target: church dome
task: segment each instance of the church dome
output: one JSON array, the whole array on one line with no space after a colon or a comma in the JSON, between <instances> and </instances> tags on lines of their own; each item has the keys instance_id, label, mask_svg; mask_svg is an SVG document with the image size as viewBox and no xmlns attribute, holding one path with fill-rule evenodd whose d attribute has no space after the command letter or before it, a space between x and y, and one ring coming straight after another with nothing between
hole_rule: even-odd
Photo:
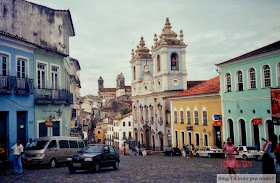
<instances>
[{"instance_id":1,"label":"church dome","mask_svg":"<svg viewBox=\"0 0 280 183\"><path fill-rule=\"evenodd\" d=\"M180 41L177 37L178 35L172 30L171 29L172 27L170 21L169 23L169 18L166 18L166 22L164 28L163 27L162 32L159 36L159 41L156 34L154 39L155 43L153 48L159 47L161 45L184 45L183 40L183 33L181 29L180 34Z\"/></svg>"},{"instance_id":2,"label":"church dome","mask_svg":"<svg viewBox=\"0 0 280 183\"><path fill-rule=\"evenodd\" d=\"M135 53L134 55L134 50L132 50L132 56L133 60L135 57L136 59L139 58L144 58L148 59L151 58L151 54L149 52L151 51L145 46L145 42L143 37L141 37L139 45L137 45L137 50L136 48Z\"/></svg>"}]
</instances>

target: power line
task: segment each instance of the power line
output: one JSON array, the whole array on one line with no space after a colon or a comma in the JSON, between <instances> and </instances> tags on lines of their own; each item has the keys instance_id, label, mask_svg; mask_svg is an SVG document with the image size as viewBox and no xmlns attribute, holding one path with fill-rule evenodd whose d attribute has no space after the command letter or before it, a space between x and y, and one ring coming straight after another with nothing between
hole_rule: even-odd
<instances>
[{"instance_id":1,"label":"power line","mask_svg":"<svg viewBox=\"0 0 280 183\"><path fill-rule=\"evenodd\" d=\"M6 97L0 96L1 97L9 100L19 106L26 108L30 108L34 107L34 105L32 106L25 106L18 103L11 99Z\"/></svg>"}]
</instances>

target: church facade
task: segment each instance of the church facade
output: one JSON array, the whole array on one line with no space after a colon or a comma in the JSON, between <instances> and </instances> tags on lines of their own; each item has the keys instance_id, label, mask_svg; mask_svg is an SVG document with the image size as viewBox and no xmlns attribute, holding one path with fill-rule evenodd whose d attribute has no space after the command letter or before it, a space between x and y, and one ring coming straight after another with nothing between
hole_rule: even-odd
<instances>
[{"instance_id":1,"label":"church facade","mask_svg":"<svg viewBox=\"0 0 280 183\"><path fill-rule=\"evenodd\" d=\"M138 142L138 146L145 147L150 150L157 151L163 151L167 146L172 146L171 134L170 106L167 97L171 96L179 92L187 89L187 76L185 56L186 52L186 46L183 40L183 33L181 29L179 38L177 38L178 35L174 32L168 18L167 19L164 27L158 39L156 33L154 36L154 44L152 47L151 51L144 45L146 44L142 36L140 42L135 51L132 50L130 63L132 71L132 81L131 86L134 133L135 141Z\"/></svg>"}]
</instances>

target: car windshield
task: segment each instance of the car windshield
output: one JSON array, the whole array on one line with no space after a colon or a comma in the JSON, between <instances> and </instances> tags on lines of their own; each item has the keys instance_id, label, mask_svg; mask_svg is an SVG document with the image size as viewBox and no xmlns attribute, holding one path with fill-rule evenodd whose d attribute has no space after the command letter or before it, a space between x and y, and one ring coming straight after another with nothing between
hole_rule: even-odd
<instances>
[{"instance_id":1,"label":"car windshield","mask_svg":"<svg viewBox=\"0 0 280 183\"><path fill-rule=\"evenodd\" d=\"M48 141L46 140L36 140L34 141L33 141L35 145L36 146L31 147L27 147L26 150L39 150L44 149Z\"/></svg>"},{"instance_id":2,"label":"car windshield","mask_svg":"<svg viewBox=\"0 0 280 183\"><path fill-rule=\"evenodd\" d=\"M102 151L102 147L104 146L91 145L89 146L87 146L82 150L86 153L101 153Z\"/></svg>"},{"instance_id":3,"label":"car windshield","mask_svg":"<svg viewBox=\"0 0 280 183\"><path fill-rule=\"evenodd\" d=\"M258 150L256 148L252 147L246 147L248 151L249 150Z\"/></svg>"}]
</instances>

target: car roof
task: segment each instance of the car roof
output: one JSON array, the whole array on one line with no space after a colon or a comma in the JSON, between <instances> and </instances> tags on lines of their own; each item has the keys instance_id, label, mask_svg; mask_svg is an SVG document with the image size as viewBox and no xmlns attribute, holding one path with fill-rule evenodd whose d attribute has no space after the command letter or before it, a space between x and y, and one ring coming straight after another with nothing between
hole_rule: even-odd
<instances>
[{"instance_id":1,"label":"car roof","mask_svg":"<svg viewBox=\"0 0 280 183\"><path fill-rule=\"evenodd\" d=\"M90 146L109 146L116 147L114 145L110 145L102 144L87 144Z\"/></svg>"},{"instance_id":2,"label":"car roof","mask_svg":"<svg viewBox=\"0 0 280 183\"><path fill-rule=\"evenodd\" d=\"M65 140L82 140L82 139L78 137L74 137L62 136L51 136L47 137L42 137L34 139L35 140L48 140L52 139Z\"/></svg>"}]
</instances>

